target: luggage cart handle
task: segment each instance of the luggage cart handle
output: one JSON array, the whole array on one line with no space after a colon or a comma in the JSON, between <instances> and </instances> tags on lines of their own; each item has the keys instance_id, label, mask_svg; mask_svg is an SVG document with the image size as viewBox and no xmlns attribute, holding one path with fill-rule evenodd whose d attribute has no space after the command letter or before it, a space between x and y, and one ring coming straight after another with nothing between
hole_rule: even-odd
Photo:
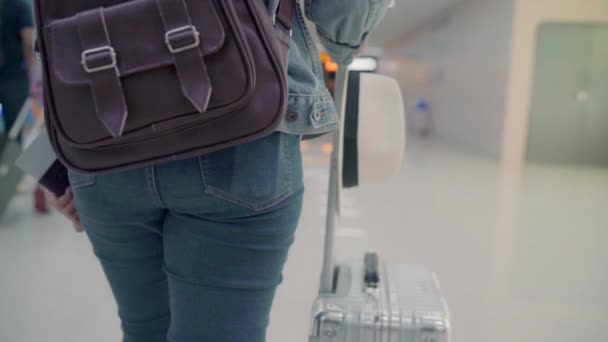
<instances>
[{"instance_id":1,"label":"luggage cart handle","mask_svg":"<svg viewBox=\"0 0 608 342\"><path fill-rule=\"evenodd\" d=\"M338 187L340 183L338 172L340 136L339 132L335 131L333 139L333 149L330 161L330 171L326 221L326 230L323 254L323 263L321 276L320 293L332 293L334 290L334 247L336 218L338 210ZM340 66L336 78L336 91L335 100L337 111L340 115L344 115L343 108L345 107L346 93L346 87L348 80L348 66Z\"/></svg>"},{"instance_id":2,"label":"luggage cart handle","mask_svg":"<svg viewBox=\"0 0 608 342\"><path fill-rule=\"evenodd\" d=\"M380 281L379 270L379 258L377 253L366 253L364 260L364 281L366 288L371 289L378 289Z\"/></svg>"}]
</instances>

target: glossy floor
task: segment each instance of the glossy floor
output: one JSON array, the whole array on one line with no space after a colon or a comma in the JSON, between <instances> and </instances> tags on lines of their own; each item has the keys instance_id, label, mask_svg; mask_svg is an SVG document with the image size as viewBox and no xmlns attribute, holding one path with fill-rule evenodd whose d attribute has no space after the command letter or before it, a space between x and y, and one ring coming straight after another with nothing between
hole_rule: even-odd
<instances>
[{"instance_id":1,"label":"glossy floor","mask_svg":"<svg viewBox=\"0 0 608 342\"><path fill-rule=\"evenodd\" d=\"M608 198L608 169L547 166L529 166L523 169L508 167L436 144L412 144L408 153L408 163L399 177L392 182L372 185L346 193L344 215L339 227L337 253L339 258L355 257L368 250L380 251L382 257L394 262L424 264L438 273L453 316L455 342L533 342L608 341L608 331L604 326L608 311ZM108 342L121 340L111 295L85 237L71 232L65 221L58 215L38 216L31 213L31 196L21 195L13 203L6 216L0 220L0 342ZM269 342L303 342L307 340L311 304L315 297L321 260L322 232L327 174L327 160L322 151L329 148L321 143L305 144L307 190L305 211L285 273L286 279L278 294L269 331Z\"/></svg>"}]
</instances>

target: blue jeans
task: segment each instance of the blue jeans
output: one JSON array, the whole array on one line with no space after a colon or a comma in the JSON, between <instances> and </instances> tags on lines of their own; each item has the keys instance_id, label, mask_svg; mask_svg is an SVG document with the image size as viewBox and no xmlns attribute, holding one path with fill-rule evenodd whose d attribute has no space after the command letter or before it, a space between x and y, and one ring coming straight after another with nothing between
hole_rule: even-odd
<instances>
[{"instance_id":1,"label":"blue jeans","mask_svg":"<svg viewBox=\"0 0 608 342\"><path fill-rule=\"evenodd\" d=\"M257 141L197 158L119 173L92 176L69 171L79 215L108 280L117 303L125 342L263 342L276 289L282 279L282 272L301 212L303 193L302 167L298 136L277 133Z\"/></svg>"}]
</instances>

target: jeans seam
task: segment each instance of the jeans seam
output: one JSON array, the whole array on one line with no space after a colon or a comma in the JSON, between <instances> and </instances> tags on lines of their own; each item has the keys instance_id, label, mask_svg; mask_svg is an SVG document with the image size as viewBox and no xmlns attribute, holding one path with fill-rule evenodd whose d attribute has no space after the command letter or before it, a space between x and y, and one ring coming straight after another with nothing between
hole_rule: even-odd
<instances>
[{"instance_id":1,"label":"jeans seam","mask_svg":"<svg viewBox=\"0 0 608 342\"><path fill-rule=\"evenodd\" d=\"M282 158L286 161L287 165L286 164L288 177L285 181L286 182L285 186L289 193L293 193L293 156L287 152L288 147L290 147L288 142L289 136L285 134L281 134L282 154Z\"/></svg>"},{"instance_id":2,"label":"jeans seam","mask_svg":"<svg viewBox=\"0 0 608 342\"><path fill-rule=\"evenodd\" d=\"M256 211L262 211L270 208L288 198L293 194L288 190L284 192L269 200L257 203L253 203L240 199L233 195L229 193L214 187L208 187L206 193L213 196L232 203L243 206L249 209Z\"/></svg>"},{"instance_id":3,"label":"jeans seam","mask_svg":"<svg viewBox=\"0 0 608 342\"><path fill-rule=\"evenodd\" d=\"M167 207L163 201L158 191L158 188L156 182L155 172L155 168L156 167L153 166L146 168L146 176L149 190L151 194L153 199L157 202L157 204L164 208L168 208Z\"/></svg>"},{"instance_id":4,"label":"jeans seam","mask_svg":"<svg viewBox=\"0 0 608 342\"><path fill-rule=\"evenodd\" d=\"M320 62L318 63L314 57L319 55L317 51L316 46L314 45L312 37L306 25L305 19L299 4L296 10L296 14L299 26L304 36L305 44L307 49L309 53L311 65L314 73L319 79L322 75L322 71L319 68Z\"/></svg>"},{"instance_id":5,"label":"jeans seam","mask_svg":"<svg viewBox=\"0 0 608 342\"><path fill-rule=\"evenodd\" d=\"M226 284L218 285L206 283L204 282L194 281L178 275L166 267L165 266L163 270L168 278L187 284L190 286L203 287L213 289L224 289L229 288L233 290L246 291L250 292L265 291L269 290L274 289L282 283L283 277L281 276L276 284L274 283L270 285L251 287L239 286L232 284L228 285Z\"/></svg>"},{"instance_id":6,"label":"jeans seam","mask_svg":"<svg viewBox=\"0 0 608 342\"><path fill-rule=\"evenodd\" d=\"M72 190L76 190L87 187L95 185L96 181L95 175L88 175L76 173L76 172L68 169L68 179Z\"/></svg>"},{"instance_id":7,"label":"jeans seam","mask_svg":"<svg viewBox=\"0 0 608 342\"><path fill-rule=\"evenodd\" d=\"M378 11L379 1L371 0L369 0L368 5L369 3L369 9L368 14L364 23L364 27L369 27L370 20L375 16L377 11Z\"/></svg>"},{"instance_id":8,"label":"jeans seam","mask_svg":"<svg viewBox=\"0 0 608 342\"><path fill-rule=\"evenodd\" d=\"M94 176L91 176L86 179L87 180L83 180L76 182L74 182L70 184L73 190L75 190L91 186L95 185L95 180Z\"/></svg>"}]
</instances>

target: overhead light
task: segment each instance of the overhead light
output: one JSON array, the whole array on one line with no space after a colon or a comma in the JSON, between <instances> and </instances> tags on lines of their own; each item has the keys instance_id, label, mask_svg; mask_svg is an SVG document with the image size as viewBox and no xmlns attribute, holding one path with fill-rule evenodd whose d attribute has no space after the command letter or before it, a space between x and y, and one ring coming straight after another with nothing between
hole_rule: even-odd
<instances>
[{"instance_id":1,"label":"overhead light","mask_svg":"<svg viewBox=\"0 0 608 342\"><path fill-rule=\"evenodd\" d=\"M358 71L371 72L375 72L378 68L378 62L376 58L372 57L358 57L360 58L355 58L349 67L350 70Z\"/></svg>"}]
</instances>

